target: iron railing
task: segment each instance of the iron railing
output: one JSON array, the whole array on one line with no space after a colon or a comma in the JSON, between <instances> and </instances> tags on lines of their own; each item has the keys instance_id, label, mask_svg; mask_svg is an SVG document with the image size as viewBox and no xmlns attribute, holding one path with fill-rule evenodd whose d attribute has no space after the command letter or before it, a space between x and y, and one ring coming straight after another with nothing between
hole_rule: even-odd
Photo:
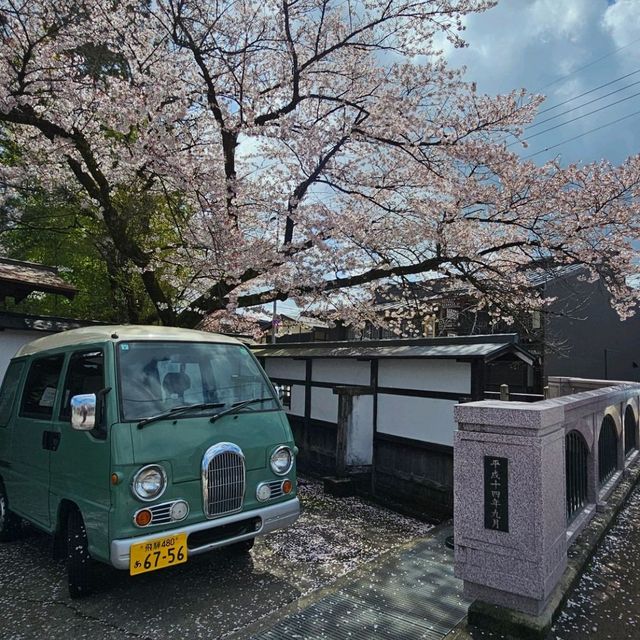
<instances>
[{"instance_id":1,"label":"iron railing","mask_svg":"<svg viewBox=\"0 0 640 640\"><path fill-rule=\"evenodd\" d=\"M580 433L576 431L571 431L565 437L566 479L566 500L567 522L571 522L575 518L585 505L587 500L587 484L588 480L587 471L588 448L584 439Z\"/></svg>"},{"instance_id":2,"label":"iron railing","mask_svg":"<svg viewBox=\"0 0 640 640\"><path fill-rule=\"evenodd\" d=\"M617 466L617 458L618 442L615 423L613 419L610 415L606 415L602 423L600 434L598 441L598 455L599 481L601 485L605 484L615 473Z\"/></svg>"},{"instance_id":3,"label":"iron railing","mask_svg":"<svg viewBox=\"0 0 640 640\"><path fill-rule=\"evenodd\" d=\"M637 425L634 411L631 406L627 406L624 416L624 431L625 457L632 451L637 448Z\"/></svg>"}]
</instances>

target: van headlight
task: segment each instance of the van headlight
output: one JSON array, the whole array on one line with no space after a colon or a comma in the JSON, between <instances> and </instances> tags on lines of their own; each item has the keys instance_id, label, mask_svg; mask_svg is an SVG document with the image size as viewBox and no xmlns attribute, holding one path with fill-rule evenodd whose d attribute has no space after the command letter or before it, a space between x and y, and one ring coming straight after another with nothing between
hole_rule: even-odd
<instances>
[{"instance_id":1,"label":"van headlight","mask_svg":"<svg viewBox=\"0 0 640 640\"><path fill-rule=\"evenodd\" d=\"M142 468L135 474L132 484L132 491L135 497L143 501L151 501L161 496L166 487L166 474L163 468L159 465L149 465Z\"/></svg>"},{"instance_id":2,"label":"van headlight","mask_svg":"<svg viewBox=\"0 0 640 640\"><path fill-rule=\"evenodd\" d=\"M289 447L281 446L276 449L272 454L270 460L271 470L277 475L285 475L291 470L293 463L293 455Z\"/></svg>"}]
</instances>

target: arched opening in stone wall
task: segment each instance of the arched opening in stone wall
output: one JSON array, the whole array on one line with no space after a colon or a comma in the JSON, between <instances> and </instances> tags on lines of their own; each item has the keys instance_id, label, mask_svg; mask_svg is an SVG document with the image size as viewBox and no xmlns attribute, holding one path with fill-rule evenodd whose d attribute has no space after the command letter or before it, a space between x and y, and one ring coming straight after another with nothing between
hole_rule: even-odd
<instances>
[{"instance_id":1,"label":"arched opening in stone wall","mask_svg":"<svg viewBox=\"0 0 640 640\"><path fill-rule=\"evenodd\" d=\"M618 441L615 422L611 415L606 415L603 420L598 441L598 453L599 481L601 485L606 483L612 477L616 470L617 466L617 453Z\"/></svg>"},{"instance_id":2,"label":"arched opening in stone wall","mask_svg":"<svg viewBox=\"0 0 640 640\"><path fill-rule=\"evenodd\" d=\"M588 448L583 436L577 431L573 430L568 433L565 437L566 479L566 500L567 522L571 522L574 518L582 509L585 505L587 500L587 470Z\"/></svg>"},{"instance_id":3,"label":"arched opening in stone wall","mask_svg":"<svg viewBox=\"0 0 640 640\"><path fill-rule=\"evenodd\" d=\"M626 408L624 416L624 432L625 452L625 456L637 448L637 421L632 406L628 405Z\"/></svg>"}]
</instances>

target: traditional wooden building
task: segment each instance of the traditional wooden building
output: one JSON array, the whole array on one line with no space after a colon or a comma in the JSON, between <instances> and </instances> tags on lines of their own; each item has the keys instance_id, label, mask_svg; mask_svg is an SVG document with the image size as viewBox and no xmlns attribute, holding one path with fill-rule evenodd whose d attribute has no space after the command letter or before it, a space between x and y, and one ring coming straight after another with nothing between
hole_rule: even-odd
<instances>
[{"instance_id":1,"label":"traditional wooden building","mask_svg":"<svg viewBox=\"0 0 640 640\"><path fill-rule=\"evenodd\" d=\"M519 345L516 334L424 339L265 345L255 346L254 351L273 382L282 387L285 405L299 449L300 468L320 475L337 474L356 477L361 491L385 499L444 514L449 513L453 503L453 435L455 428L453 409L458 403L485 398L488 391L498 390L501 383L526 385L530 380L530 393L535 392L533 373L535 358Z\"/></svg>"}]
</instances>

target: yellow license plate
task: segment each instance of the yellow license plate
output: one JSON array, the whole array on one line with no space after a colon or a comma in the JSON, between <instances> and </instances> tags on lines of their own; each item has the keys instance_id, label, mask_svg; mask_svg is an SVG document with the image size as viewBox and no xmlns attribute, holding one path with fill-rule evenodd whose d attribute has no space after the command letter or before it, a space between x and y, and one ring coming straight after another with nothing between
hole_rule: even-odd
<instances>
[{"instance_id":1,"label":"yellow license plate","mask_svg":"<svg viewBox=\"0 0 640 640\"><path fill-rule=\"evenodd\" d=\"M130 575L134 575L155 570L182 563L187 562L187 533L178 534L154 539L141 543L131 545L130 550Z\"/></svg>"}]
</instances>

